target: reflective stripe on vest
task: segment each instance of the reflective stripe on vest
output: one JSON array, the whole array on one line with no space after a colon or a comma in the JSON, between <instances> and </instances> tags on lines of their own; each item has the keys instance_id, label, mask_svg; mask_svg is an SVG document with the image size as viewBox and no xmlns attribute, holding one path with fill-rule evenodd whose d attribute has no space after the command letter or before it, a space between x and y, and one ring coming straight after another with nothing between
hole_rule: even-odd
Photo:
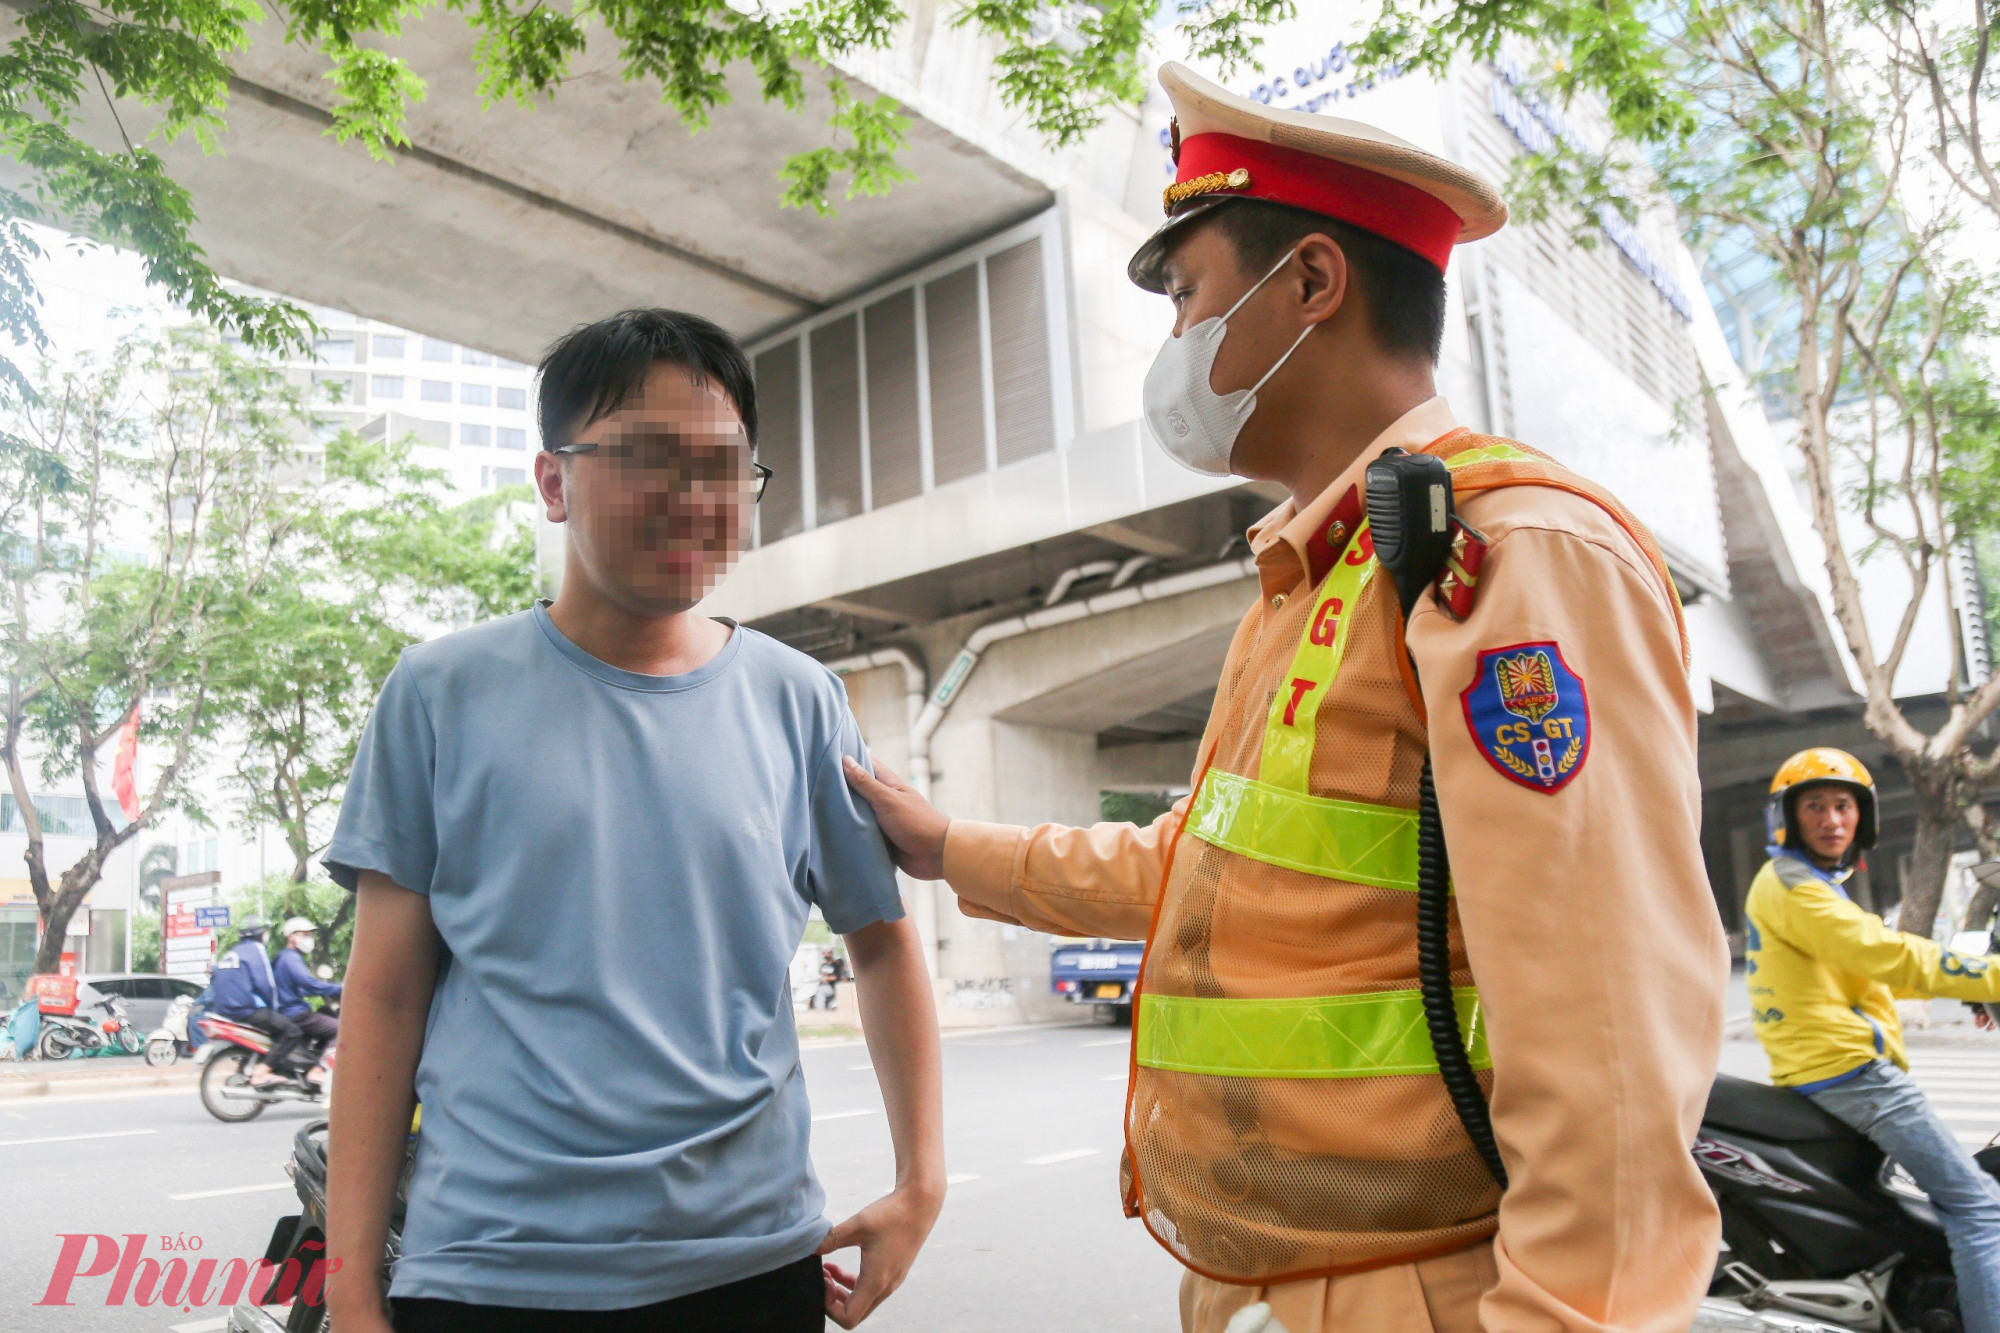
<instances>
[{"instance_id":1,"label":"reflective stripe on vest","mask_svg":"<svg viewBox=\"0 0 2000 1333\"><path fill-rule=\"evenodd\" d=\"M1418 989L1401 989L1334 996L1259 1000L1182 997L1142 992L1135 1041L1135 1062L1144 1067L1204 1075L1291 1079L1436 1074L1438 1069ZM1481 1005L1474 987L1454 988L1458 1021L1474 1070L1492 1068Z\"/></svg>"},{"instance_id":2,"label":"reflective stripe on vest","mask_svg":"<svg viewBox=\"0 0 2000 1333\"><path fill-rule=\"evenodd\" d=\"M1204 842L1259 861L1318 876L1412 892L1417 888L1418 820L1417 811L1312 796L1210 768L1187 816L1186 833Z\"/></svg>"},{"instance_id":3,"label":"reflective stripe on vest","mask_svg":"<svg viewBox=\"0 0 2000 1333\"><path fill-rule=\"evenodd\" d=\"M1209 768L1190 808L1184 831L1205 843L1261 862L1325 878L1409 892L1418 888L1417 811L1313 796L1309 788L1318 707L1330 693L1344 659L1353 612L1379 568L1365 517L1318 588L1298 646L1270 706L1257 780ZM1134 1059L1145 1067L1210 1075L1277 1078L1345 1078L1400 1074L1435 1074L1438 1068L1417 989L1262 1000L1139 994ZM1475 1070L1491 1068L1476 988L1455 989L1460 1025ZM1541 461L1522 448L1500 442L1465 450L1444 461L1452 471L1478 462Z\"/></svg>"}]
</instances>

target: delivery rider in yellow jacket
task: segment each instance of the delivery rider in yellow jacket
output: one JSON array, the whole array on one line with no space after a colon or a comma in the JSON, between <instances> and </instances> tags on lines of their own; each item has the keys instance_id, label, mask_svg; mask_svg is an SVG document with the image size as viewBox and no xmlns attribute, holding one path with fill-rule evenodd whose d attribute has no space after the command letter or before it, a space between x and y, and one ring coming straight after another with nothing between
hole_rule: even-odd
<instances>
[{"instance_id":1,"label":"delivery rider in yellow jacket","mask_svg":"<svg viewBox=\"0 0 2000 1333\"><path fill-rule=\"evenodd\" d=\"M1177 324L1147 379L1144 409L1155 440L1192 470L1275 481L1292 497L1249 532L1260 587L1231 644L1188 798L1150 827L1018 828L947 819L897 780L850 771L913 876L949 881L965 913L1066 933L1149 939L1136 1005L1123 1184L1125 1209L1183 1264L1182 1325L1193 1333L1220 1333L1235 1312L1263 1300L1291 1333L1585 1333L1686 1329L1712 1274L1720 1235L1714 1207L1689 1154L1718 1055L1727 952L1699 852L1694 713L1678 601L1656 545L1615 499L1523 444L1467 431L1434 388L1450 250L1504 225L1505 206L1478 175L1365 124L1259 106L1169 64L1160 77L1175 107L1176 182L1164 192L1168 219L1131 261L1133 281L1172 300ZM1421 1005L1416 956L1421 777L1429 758L1452 868L1451 976L1462 1040L1486 1095L1507 1183L1504 1195L1447 1095ZM1369 465L1393 449L1434 455L1450 470L1464 528L1447 567L1405 614L1377 559L1362 488Z\"/></svg>"},{"instance_id":2,"label":"delivery rider in yellow jacket","mask_svg":"<svg viewBox=\"0 0 2000 1333\"><path fill-rule=\"evenodd\" d=\"M1895 999L1936 996L1987 1002L2000 1000L2000 958L1957 954L1924 937L1888 928L1880 917L1853 902L1843 888L1876 838L1878 818L1873 778L1858 760L1838 749L1814 748L1790 757L1773 778L1770 804L1771 858L1752 882L1747 901L1747 981L1755 1029L1770 1059L1773 1083L1796 1089L1870 1138L1908 1171L1930 1197L1950 1241L1968 1333L2000 1333L2000 1187L1974 1162L1911 1079Z\"/></svg>"}]
</instances>

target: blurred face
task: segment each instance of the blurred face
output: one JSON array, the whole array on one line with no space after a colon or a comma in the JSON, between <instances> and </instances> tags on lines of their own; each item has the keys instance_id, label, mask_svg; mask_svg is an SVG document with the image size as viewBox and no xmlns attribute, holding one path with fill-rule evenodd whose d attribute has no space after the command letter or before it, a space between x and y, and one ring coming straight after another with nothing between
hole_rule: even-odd
<instances>
[{"instance_id":1,"label":"blurred face","mask_svg":"<svg viewBox=\"0 0 2000 1333\"><path fill-rule=\"evenodd\" d=\"M596 446L585 453L538 456L537 479L551 522L566 523L573 564L606 599L637 615L667 616L690 608L718 584L744 549L754 497L751 446L735 406L719 390L699 384L682 367L656 363L636 398L573 435L573 444Z\"/></svg>"},{"instance_id":2,"label":"blurred face","mask_svg":"<svg viewBox=\"0 0 2000 1333\"><path fill-rule=\"evenodd\" d=\"M288 942L291 947L303 953L311 951L316 937L311 933L305 932L296 932L288 938Z\"/></svg>"},{"instance_id":3,"label":"blurred face","mask_svg":"<svg viewBox=\"0 0 2000 1333\"><path fill-rule=\"evenodd\" d=\"M1837 865L1853 845L1858 830L1860 807L1854 793L1842 787L1828 785L1806 788L1795 797L1795 816L1808 853L1827 866Z\"/></svg>"}]
</instances>

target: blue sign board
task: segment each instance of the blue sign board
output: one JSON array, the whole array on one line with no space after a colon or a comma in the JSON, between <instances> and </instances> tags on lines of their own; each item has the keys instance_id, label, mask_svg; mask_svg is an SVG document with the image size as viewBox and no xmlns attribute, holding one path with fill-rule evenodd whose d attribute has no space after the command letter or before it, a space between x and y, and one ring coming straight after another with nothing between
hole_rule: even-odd
<instances>
[{"instance_id":1,"label":"blue sign board","mask_svg":"<svg viewBox=\"0 0 2000 1333\"><path fill-rule=\"evenodd\" d=\"M230 909L226 906L203 906L194 909L195 925L203 929L218 929L227 928L230 923Z\"/></svg>"}]
</instances>

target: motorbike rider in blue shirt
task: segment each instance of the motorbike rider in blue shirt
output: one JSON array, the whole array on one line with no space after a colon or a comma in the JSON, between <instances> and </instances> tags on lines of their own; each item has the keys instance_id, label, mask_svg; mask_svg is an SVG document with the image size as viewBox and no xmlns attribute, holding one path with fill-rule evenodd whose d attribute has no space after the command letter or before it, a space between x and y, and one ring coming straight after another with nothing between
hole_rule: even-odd
<instances>
[{"instance_id":1,"label":"motorbike rider in blue shirt","mask_svg":"<svg viewBox=\"0 0 2000 1333\"><path fill-rule=\"evenodd\" d=\"M255 1088L283 1081L282 1065L301 1043L300 1025L277 1010L277 976L263 943L267 927L253 917L242 924L238 943L217 961L211 985L213 996L210 1013L269 1032L273 1042L258 1066L249 1071L248 1083Z\"/></svg>"},{"instance_id":2,"label":"motorbike rider in blue shirt","mask_svg":"<svg viewBox=\"0 0 2000 1333\"><path fill-rule=\"evenodd\" d=\"M307 918L294 916L286 921L281 930L286 946L277 956L274 966L276 982L276 1010L298 1026L305 1040L323 1051L336 1040L338 1029L338 1018L308 1005L307 997L316 996L336 1000L342 995L342 985L323 980L314 974L307 961L316 939L317 926ZM325 1071L316 1063L306 1076L313 1082L323 1081Z\"/></svg>"}]
</instances>

